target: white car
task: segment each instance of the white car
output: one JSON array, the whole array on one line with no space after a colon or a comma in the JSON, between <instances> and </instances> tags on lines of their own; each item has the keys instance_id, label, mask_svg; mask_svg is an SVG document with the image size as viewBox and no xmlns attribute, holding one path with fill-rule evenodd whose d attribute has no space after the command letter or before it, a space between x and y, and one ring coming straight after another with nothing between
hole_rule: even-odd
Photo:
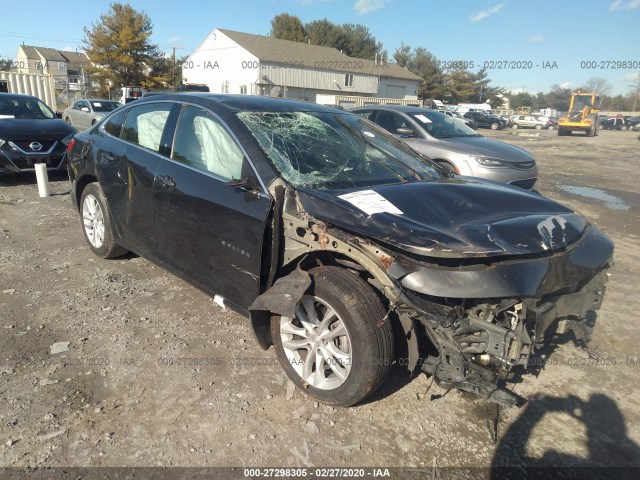
<instances>
[{"instance_id":1,"label":"white car","mask_svg":"<svg viewBox=\"0 0 640 480\"><path fill-rule=\"evenodd\" d=\"M63 112L62 117L65 122L74 127L80 131L89 128L99 121L103 116L123 105L117 101L102 99L82 99L75 101L73 105L67 108Z\"/></svg>"}]
</instances>

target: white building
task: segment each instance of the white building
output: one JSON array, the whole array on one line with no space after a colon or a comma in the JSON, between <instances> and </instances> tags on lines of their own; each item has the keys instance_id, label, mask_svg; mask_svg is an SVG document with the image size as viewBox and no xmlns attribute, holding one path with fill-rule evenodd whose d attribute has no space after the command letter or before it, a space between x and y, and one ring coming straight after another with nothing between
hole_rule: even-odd
<instances>
[{"instance_id":1,"label":"white building","mask_svg":"<svg viewBox=\"0 0 640 480\"><path fill-rule=\"evenodd\" d=\"M183 83L207 84L211 92L278 96L315 102L318 95L340 95L378 97L415 100L421 78L396 64L350 57L333 48L220 29L215 29L197 48L183 65Z\"/></svg>"}]
</instances>

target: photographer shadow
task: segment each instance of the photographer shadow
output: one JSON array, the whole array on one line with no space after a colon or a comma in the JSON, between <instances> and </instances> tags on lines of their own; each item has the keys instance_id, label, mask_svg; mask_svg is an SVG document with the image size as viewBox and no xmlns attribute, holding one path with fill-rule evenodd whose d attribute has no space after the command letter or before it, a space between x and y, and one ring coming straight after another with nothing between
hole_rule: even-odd
<instances>
[{"instance_id":1,"label":"photographer shadow","mask_svg":"<svg viewBox=\"0 0 640 480\"><path fill-rule=\"evenodd\" d=\"M640 479L640 447L627 436L627 429L622 413L613 399L601 393L595 393L586 402L573 395L566 397L557 397L546 395L531 398L523 412L501 438L492 462L491 479L556 478L578 478L587 480L596 479L614 478L623 480ZM533 457L528 455L527 447L535 427L542 422L545 416L553 413L567 415L583 424L586 431L588 456L584 458L555 450L551 444L541 457Z\"/></svg>"}]
</instances>

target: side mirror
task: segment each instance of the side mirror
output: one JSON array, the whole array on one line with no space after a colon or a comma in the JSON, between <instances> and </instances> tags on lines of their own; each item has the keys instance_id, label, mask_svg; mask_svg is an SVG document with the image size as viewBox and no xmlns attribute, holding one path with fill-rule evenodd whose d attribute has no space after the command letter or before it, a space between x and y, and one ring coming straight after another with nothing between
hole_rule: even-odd
<instances>
[{"instance_id":1,"label":"side mirror","mask_svg":"<svg viewBox=\"0 0 640 480\"><path fill-rule=\"evenodd\" d=\"M229 186L234 188L238 188L245 191L250 192L259 192L260 190L259 186L254 178L249 176L246 176L240 179L233 179L225 183Z\"/></svg>"},{"instance_id":2,"label":"side mirror","mask_svg":"<svg viewBox=\"0 0 640 480\"><path fill-rule=\"evenodd\" d=\"M400 135L410 137L415 136L415 132L413 129L407 128L399 128L395 131Z\"/></svg>"},{"instance_id":3,"label":"side mirror","mask_svg":"<svg viewBox=\"0 0 640 480\"><path fill-rule=\"evenodd\" d=\"M62 112L58 111L55 111L54 114L56 118L61 119L62 119Z\"/></svg>"}]
</instances>

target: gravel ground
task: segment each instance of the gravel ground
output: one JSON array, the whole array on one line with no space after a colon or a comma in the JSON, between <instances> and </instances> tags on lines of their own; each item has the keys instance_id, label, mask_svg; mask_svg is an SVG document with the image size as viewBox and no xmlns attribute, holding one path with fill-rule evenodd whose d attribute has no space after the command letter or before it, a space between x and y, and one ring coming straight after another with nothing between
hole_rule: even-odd
<instances>
[{"instance_id":1,"label":"gravel ground","mask_svg":"<svg viewBox=\"0 0 640 480\"><path fill-rule=\"evenodd\" d=\"M616 243L615 262L604 303L598 316L592 343L601 360L589 365L587 353L563 338L538 373L525 375L514 389L529 400L525 408L502 409L462 392L441 390L424 375L411 378L398 368L383 389L365 403L347 410L324 406L289 387L272 349L263 352L253 340L246 318L215 305L210 298L168 272L135 255L116 260L96 259L85 245L78 216L71 206L66 175L51 176L53 196L40 200L32 174L0 179L0 467L96 466L136 466L375 467L489 467L498 465L579 466L640 466L640 362L637 285L640 281L640 141L632 132L603 131L599 137L558 137L555 131L480 132L523 146L534 153L541 169L538 191L575 209L604 230Z\"/></svg>"}]
</instances>

